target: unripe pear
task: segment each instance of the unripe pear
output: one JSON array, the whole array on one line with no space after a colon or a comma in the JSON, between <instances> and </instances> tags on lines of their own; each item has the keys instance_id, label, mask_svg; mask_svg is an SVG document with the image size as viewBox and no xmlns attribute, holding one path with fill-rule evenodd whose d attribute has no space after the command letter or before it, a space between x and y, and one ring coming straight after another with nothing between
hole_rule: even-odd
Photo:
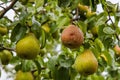
<instances>
[{"instance_id":1,"label":"unripe pear","mask_svg":"<svg viewBox=\"0 0 120 80\"><path fill-rule=\"evenodd\" d=\"M16 50L17 54L20 58L27 59L32 59L36 58L37 54L39 54L40 50L40 46L38 41L34 34L32 33L28 33L30 34L27 34L24 38L19 41L18 42L16 45Z\"/></svg>"},{"instance_id":2,"label":"unripe pear","mask_svg":"<svg viewBox=\"0 0 120 80\"><path fill-rule=\"evenodd\" d=\"M84 40L84 36L82 30L81 32L81 28L80 30L77 26L73 25L69 25L68 27L64 29L61 35L61 39L63 44L64 45L69 48L78 48L81 44L82 46L82 44Z\"/></svg>"},{"instance_id":3,"label":"unripe pear","mask_svg":"<svg viewBox=\"0 0 120 80\"><path fill-rule=\"evenodd\" d=\"M15 80L34 80L33 76L31 72L23 72L20 70L19 70L16 75L15 78Z\"/></svg>"},{"instance_id":4,"label":"unripe pear","mask_svg":"<svg viewBox=\"0 0 120 80\"><path fill-rule=\"evenodd\" d=\"M98 63L96 58L92 52L91 50L85 50L84 52L77 56L77 57L74 64L73 63L73 68L78 72L83 75L88 75L92 74L96 72L98 68Z\"/></svg>"},{"instance_id":5,"label":"unripe pear","mask_svg":"<svg viewBox=\"0 0 120 80\"><path fill-rule=\"evenodd\" d=\"M0 27L0 34L3 35L7 34L8 30L6 27Z\"/></svg>"},{"instance_id":6,"label":"unripe pear","mask_svg":"<svg viewBox=\"0 0 120 80\"><path fill-rule=\"evenodd\" d=\"M3 65L7 65L10 61L12 59L12 55L10 51L6 50L4 50L0 52L0 58Z\"/></svg>"},{"instance_id":7,"label":"unripe pear","mask_svg":"<svg viewBox=\"0 0 120 80\"><path fill-rule=\"evenodd\" d=\"M98 33L99 27L97 26L95 26L91 28L91 31L93 35L98 35Z\"/></svg>"}]
</instances>

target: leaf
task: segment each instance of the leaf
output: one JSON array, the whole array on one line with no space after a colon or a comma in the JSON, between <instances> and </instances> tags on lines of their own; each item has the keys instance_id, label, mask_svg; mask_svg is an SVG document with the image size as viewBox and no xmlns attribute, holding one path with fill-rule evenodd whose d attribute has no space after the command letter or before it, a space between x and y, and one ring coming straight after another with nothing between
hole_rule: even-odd
<instances>
[{"instance_id":1,"label":"leaf","mask_svg":"<svg viewBox=\"0 0 120 80\"><path fill-rule=\"evenodd\" d=\"M54 56L53 57L49 59L47 66L51 71L55 71L55 65L59 64L58 63L57 58L58 57Z\"/></svg>"},{"instance_id":2,"label":"leaf","mask_svg":"<svg viewBox=\"0 0 120 80\"><path fill-rule=\"evenodd\" d=\"M33 23L31 27L31 30L35 35L39 40L40 34L40 24L33 16L32 20L32 24Z\"/></svg>"},{"instance_id":3,"label":"leaf","mask_svg":"<svg viewBox=\"0 0 120 80\"><path fill-rule=\"evenodd\" d=\"M44 0L35 0L35 4L36 8L43 6L44 2Z\"/></svg>"},{"instance_id":4,"label":"leaf","mask_svg":"<svg viewBox=\"0 0 120 80\"><path fill-rule=\"evenodd\" d=\"M42 28L41 30L41 35L40 39L39 39L41 43L41 47L39 48L43 49L45 47L46 43L46 33Z\"/></svg>"},{"instance_id":5,"label":"leaf","mask_svg":"<svg viewBox=\"0 0 120 80\"><path fill-rule=\"evenodd\" d=\"M80 21L77 23L80 28L83 32L85 34L87 30L87 24L84 22Z\"/></svg>"},{"instance_id":6,"label":"leaf","mask_svg":"<svg viewBox=\"0 0 120 80\"><path fill-rule=\"evenodd\" d=\"M35 63L37 67L38 73L39 75L41 72L41 65L39 61L35 59L34 62Z\"/></svg>"},{"instance_id":7,"label":"leaf","mask_svg":"<svg viewBox=\"0 0 120 80\"><path fill-rule=\"evenodd\" d=\"M109 34L114 34L115 33L115 29L114 31L113 29L109 27L105 27L103 30L104 33Z\"/></svg>"},{"instance_id":8,"label":"leaf","mask_svg":"<svg viewBox=\"0 0 120 80\"><path fill-rule=\"evenodd\" d=\"M106 17L105 13L101 13L101 14L97 16L97 22L94 24L97 26L103 25L107 19L107 15Z\"/></svg>"},{"instance_id":9,"label":"leaf","mask_svg":"<svg viewBox=\"0 0 120 80\"><path fill-rule=\"evenodd\" d=\"M108 62L108 65L111 65L113 60L112 57L111 52L106 50L102 52L106 57Z\"/></svg>"},{"instance_id":10,"label":"leaf","mask_svg":"<svg viewBox=\"0 0 120 80\"><path fill-rule=\"evenodd\" d=\"M57 27L61 27L70 22L70 18L65 16L63 16L59 17L59 19L57 21Z\"/></svg>"},{"instance_id":11,"label":"leaf","mask_svg":"<svg viewBox=\"0 0 120 80\"><path fill-rule=\"evenodd\" d=\"M97 45L100 49L100 51L104 51L105 49L103 44L101 40L97 38L95 39L96 47Z\"/></svg>"},{"instance_id":12,"label":"leaf","mask_svg":"<svg viewBox=\"0 0 120 80\"><path fill-rule=\"evenodd\" d=\"M58 6L63 7L68 7L70 5L71 1L72 0L58 0Z\"/></svg>"},{"instance_id":13,"label":"leaf","mask_svg":"<svg viewBox=\"0 0 120 80\"><path fill-rule=\"evenodd\" d=\"M54 80L69 80L70 76L69 78L69 69L62 67L60 67L57 71L57 68L54 76Z\"/></svg>"},{"instance_id":14,"label":"leaf","mask_svg":"<svg viewBox=\"0 0 120 80\"><path fill-rule=\"evenodd\" d=\"M25 34L27 30L27 27L26 26L22 26L19 22L14 28L12 31L11 36L10 38L12 42L14 42L20 40Z\"/></svg>"},{"instance_id":15,"label":"leaf","mask_svg":"<svg viewBox=\"0 0 120 80\"><path fill-rule=\"evenodd\" d=\"M9 1L7 0L1 0L2 2L7 3Z\"/></svg>"},{"instance_id":16,"label":"leaf","mask_svg":"<svg viewBox=\"0 0 120 80\"><path fill-rule=\"evenodd\" d=\"M15 66L15 70L16 72L20 70L21 70L22 65L20 64L19 64Z\"/></svg>"},{"instance_id":17,"label":"leaf","mask_svg":"<svg viewBox=\"0 0 120 80\"><path fill-rule=\"evenodd\" d=\"M65 59L65 55L60 55L58 59L59 61L60 66L63 67L67 68L71 67L74 61L71 59Z\"/></svg>"}]
</instances>

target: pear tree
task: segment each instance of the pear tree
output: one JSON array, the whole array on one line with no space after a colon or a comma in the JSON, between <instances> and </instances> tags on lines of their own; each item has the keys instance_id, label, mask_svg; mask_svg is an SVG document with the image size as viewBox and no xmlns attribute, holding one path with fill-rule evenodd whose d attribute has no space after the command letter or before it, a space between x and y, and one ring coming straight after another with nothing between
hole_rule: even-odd
<instances>
[{"instance_id":1,"label":"pear tree","mask_svg":"<svg viewBox=\"0 0 120 80\"><path fill-rule=\"evenodd\" d=\"M58 80L120 80L120 4L120 0L115 0L116 3L112 2L112 0L0 0L0 80Z\"/></svg>"}]
</instances>

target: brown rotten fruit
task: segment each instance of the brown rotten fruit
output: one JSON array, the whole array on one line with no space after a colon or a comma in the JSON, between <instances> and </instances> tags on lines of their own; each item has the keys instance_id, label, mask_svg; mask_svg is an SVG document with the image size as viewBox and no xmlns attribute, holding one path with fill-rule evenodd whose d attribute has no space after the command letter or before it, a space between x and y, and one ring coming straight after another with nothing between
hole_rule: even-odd
<instances>
[{"instance_id":1,"label":"brown rotten fruit","mask_svg":"<svg viewBox=\"0 0 120 80\"><path fill-rule=\"evenodd\" d=\"M78 72L83 75L88 75L92 74L96 72L98 68L98 63L96 58L92 52L91 50L85 50L82 54L78 55L76 59L74 65L73 63L73 68Z\"/></svg>"},{"instance_id":2,"label":"brown rotten fruit","mask_svg":"<svg viewBox=\"0 0 120 80\"><path fill-rule=\"evenodd\" d=\"M77 48L82 44L84 40L84 36L83 33L77 26L73 25L69 25L68 27L63 30L61 37L62 42L66 47L71 48Z\"/></svg>"}]
</instances>

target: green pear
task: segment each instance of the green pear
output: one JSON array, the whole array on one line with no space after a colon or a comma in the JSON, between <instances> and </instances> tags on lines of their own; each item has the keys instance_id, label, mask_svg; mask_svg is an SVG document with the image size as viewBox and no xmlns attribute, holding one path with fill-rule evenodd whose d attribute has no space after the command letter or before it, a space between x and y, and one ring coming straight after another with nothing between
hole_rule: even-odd
<instances>
[{"instance_id":1,"label":"green pear","mask_svg":"<svg viewBox=\"0 0 120 80\"><path fill-rule=\"evenodd\" d=\"M40 50L40 46L39 43L37 39L33 33L28 33L30 34L27 34L24 38L19 41L18 42L16 45L16 50L17 54L20 58L27 59L32 59L37 58L35 57L39 54Z\"/></svg>"},{"instance_id":2,"label":"green pear","mask_svg":"<svg viewBox=\"0 0 120 80\"><path fill-rule=\"evenodd\" d=\"M3 35L7 34L8 30L7 27L0 27L0 34Z\"/></svg>"},{"instance_id":3,"label":"green pear","mask_svg":"<svg viewBox=\"0 0 120 80\"><path fill-rule=\"evenodd\" d=\"M15 80L34 80L33 76L31 72L23 72L20 70L19 70L16 75Z\"/></svg>"},{"instance_id":4,"label":"green pear","mask_svg":"<svg viewBox=\"0 0 120 80\"><path fill-rule=\"evenodd\" d=\"M98 67L98 63L96 58L92 52L91 50L85 50L82 54L78 55L76 59L74 65L73 63L73 68L78 72L83 75L88 75L92 74L96 72Z\"/></svg>"},{"instance_id":5,"label":"green pear","mask_svg":"<svg viewBox=\"0 0 120 80\"><path fill-rule=\"evenodd\" d=\"M4 50L0 52L0 58L3 65L7 65L10 61L12 59L12 55L10 51L6 50Z\"/></svg>"}]
</instances>

